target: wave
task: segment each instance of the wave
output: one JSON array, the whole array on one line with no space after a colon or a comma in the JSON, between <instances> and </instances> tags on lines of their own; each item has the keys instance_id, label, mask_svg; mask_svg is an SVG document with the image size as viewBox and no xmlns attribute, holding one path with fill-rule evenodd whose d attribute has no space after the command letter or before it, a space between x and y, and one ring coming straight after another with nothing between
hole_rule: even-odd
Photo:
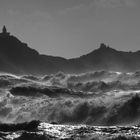
<instances>
[{"instance_id":1,"label":"wave","mask_svg":"<svg viewBox=\"0 0 140 140\"><path fill-rule=\"evenodd\" d=\"M132 90L139 90L140 88L140 82L138 82L134 84L134 83L132 84L128 83L124 83L120 81L116 81L105 83L107 82L100 81L98 82L88 82L80 83L82 82L76 83L68 83L67 86L70 90L71 89L78 91L91 92L108 92L114 90L125 90L123 91Z\"/></svg>"},{"instance_id":2,"label":"wave","mask_svg":"<svg viewBox=\"0 0 140 140\"><path fill-rule=\"evenodd\" d=\"M20 79L24 79L36 81L40 81L41 79L39 77L31 75L25 75L20 77L22 78Z\"/></svg>"},{"instance_id":3,"label":"wave","mask_svg":"<svg viewBox=\"0 0 140 140\"><path fill-rule=\"evenodd\" d=\"M120 125L137 124L140 120L139 121L140 113L140 92L136 92L132 91L126 93L122 91L122 93L116 92L115 92L113 96L113 93L110 93L112 95L108 95L109 93L95 96L91 96L88 98L83 97L82 99L81 96L67 96L69 95L62 96L62 94L56 97L56 94L54 97L46 95L38 96L20 96L15 95L13 96L6 96L1 99L0 104L0 121L3 122L10 122L19 123L33 120L37 120L49 122L55 122L59 124L77 124L100 125ZM29 94L24 91L23 94Z\"/></svg>"},{"instance_id":4,"label":"wave","mask_svg":"<svg viewBox=\"0 0 140 140\"><path fill-rule=\"evenodd\" d=\"M32 121L32 122L17 124L0 124L0 137L2 140L4 139L9 140L13 139L14 140L28 140L26 139L35 140L62 140L60 139L66 140L70 139L71 140L81 140L85 139L92 140L139 140L140 136L139 135L139 126L128 126L122 127L124 126L106 127L91 126L85 125L61 125L51 124L43 122L36 121ZM131 136L130 134L131 132Z\"/></svg>"},{"instance_id":5,"label":"wave","mask_svg":"<svg viewBox=\"0 0 140 140\"><path fill-rule=\"evenodd\" d=\"M40 96L45 95L49 97L61 97L59 96L66 97L85 97L87 96L88 98L88 94L86 94L82 92L76 92L67 88L63 88L54 86L48 86L37 84L24 84L16 86L15 86L10 89L10 93L13 95L18 96Z\"/></svg>"},{"instance_id":6,"label":"wave","mask_svg":"<svg viewBox=\"0 0 140 140\"><path fill-rule=\"evenodd\" d=\"M140 113L140 104L139 106L140 98L140 84L139 80L140 72L132 73L123 73L102 71L100 72L92 72L79 75L75 75L65 74L61 72L53 75L47 75L43 77L27 75L21 76L17 76L6 74L1 74L0 77L0 122L19 123L33 120L37 120L49 122L55 122L59 124L77 124L100 125L107 125L134 124L139 121ZM107 80L108 77L111 80ZM49 78L45 77L49 76Z\"/></svg>"},{"instance_id":7,"label":"wave","mask_svg":"<svg viewBox=\"0 0 140 140\"><path fill-rule=\"evenodd\" d=\"M52 86L67 87L69 88L70 83L71 84L75 85L73 84L83 83L81 84L89 83L89 87L91 83L92 84L108 84L115 82L115 83L120 82L123 84L134 85L139 83L140 81L140 72L130 73L125 73L106 71L99 71L95 72L92 72L75 75L66 74L62 72L57 73L53 75L47 75L43 77L36 76L32 75L28 75L18 76L11 74L5 73L1 73L0 76L0 82L2 86L1 87L11 86L16 85L20 83L36 83L48 85Z\"/></svg>"}]
</instances>

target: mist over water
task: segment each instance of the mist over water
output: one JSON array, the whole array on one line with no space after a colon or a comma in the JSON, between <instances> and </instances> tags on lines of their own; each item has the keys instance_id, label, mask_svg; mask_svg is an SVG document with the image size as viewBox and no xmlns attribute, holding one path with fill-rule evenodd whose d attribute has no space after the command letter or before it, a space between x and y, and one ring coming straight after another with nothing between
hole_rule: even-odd
<instances>
[{"instance_id":1,"label":"mist over water","mask_svg":"<svg viewBox=\"0 0 140 140\"><path fill-rule=\"evenodd\" d=\"M70 75L60 72L54 75L46 75L42 77L38 77L31 75L17 76L9 74L1 74L0 77L1 94L0 107L0 121L5 122L11 122L17 123L29 121L33 120L37 120L44 121L49 123L54 122L62 124L78 124L101 125L107 125L136 124L139 120L140 111L139 113L140 102L139 104L140 99L139 95L140 91L140 82L138 77L140 74L139 72L133 73L122 73L114 72L100 71L98 72L85 73L78 75Z\"/></svg>"},{"instance_id":2,"label":"mist over water","mask_svg":"<svg viewBox=\"0 0 140 140\"><path fill-rule=\"evenodd\" d=\"M92 72L75 75L65 74L61 72L53 75L46 75L42 77L38 77L33 75L26 75L18 76L6 73L1 73L0 76L0 122L3 123L15 123L13 124L29 122L34 120L38 120L42 122L50 124L53 123L66 126L69 125L71 126L76 125L80 127L80 125L95 126L129 126L138 125L140 121L140 82L139 78L140 76L140 72L130 73L124 73L108 71L99 71L95 72ZM45 126L48 127L48 125Z\"/></svg>"}]
</instances>

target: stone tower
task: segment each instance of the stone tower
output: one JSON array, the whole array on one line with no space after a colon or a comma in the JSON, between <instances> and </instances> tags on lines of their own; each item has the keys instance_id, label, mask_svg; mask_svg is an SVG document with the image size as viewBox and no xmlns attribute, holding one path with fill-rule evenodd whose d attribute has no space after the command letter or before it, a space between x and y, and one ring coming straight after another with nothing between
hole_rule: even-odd
<instances>
[{"instance_id":1,"label":"stone tower","mask_svg":"<svg viewBox=\"0 0 140 140\"><path fill-rule=\"evenodd\" d=\"M2 31L3 34L6 34L7 32L7 30L4 24Z\"/></svg>"},{"instance_id":2,"label":"stone tower","mask_svg":"<svg viewBox=\"0 0 140 140\"><path fill-rule=\"evenodd\" d=\"M8 32L7 31L5 24L2 29L2 33L0 33L1 36L9 36L11 34Z\"/></svg>"}]
</instances>

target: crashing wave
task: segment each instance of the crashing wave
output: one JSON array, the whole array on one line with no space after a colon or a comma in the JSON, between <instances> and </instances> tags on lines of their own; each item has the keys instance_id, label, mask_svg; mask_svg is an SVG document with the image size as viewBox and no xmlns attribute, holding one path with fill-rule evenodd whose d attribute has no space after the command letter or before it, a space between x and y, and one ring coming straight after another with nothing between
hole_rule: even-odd
<instances>
[{"instance_id":1,"label":"crashing wave","mask_svg":"<svg viewBox=\"0 0 140 140\"><path fill-rule=\"evenodd\" d=\"M80 132L84 134L91 128L94 129L96 128L91 125L102 126L123 125L123 126L139 124L140 120L140 72L130 73L123 73L102 71L100 72L93 72L76 75L65 74L61 72L53 75L47 75L44 77L38 77L30 75L22 76L16 76L8 74L0 74L0 122L7 123L19 123L28 122L34 120L39 120L43 122L47 122L47 127L56 127L67 129L67 125L71 129L69 133L73 132L77 136ZM37 137L38 139L43 136L43 138L47 136L48 139L56 136L48 134L44 136L39 134L35 132L31 134L26 130L24 134L18 133L9 136L17 138L22 137ZM113 130L108 128L106 129L101 129L105 131L109 131L109 135L110 134L118 129L117 127ZM111 137L111 139L119 138L120 132L116 135ZM97 127L97 133L93 133L97 135L104 132L98 131L101 127ZM54 125L49 124L52 122L56 123L59 125L52 124ZM72 126L76 126L76 129L72 129ZM43 134L46 130L41 130ZM125 135L126 138L129 137ZM137 136L131 135L135 137Z\"/></svg>"},{"instance_id":2,"label":"crashing wave","mask_svg":"<svg viewBox=\"0 0 140 140\"><path fill-rule=\"evenodd\" d=\"M97 140L139 140L140 138L139 126L118 126L106 127L98 126L78 125L56 125L43 122L35 121L31 121L33 122L18 124L0 124L0 130L4 129L4 131L0 131L0 137L2 140L6 139L7 140L12 140L10 139L17 140L28 140L26 139L35 140L60 140L69 140L67 139L73 140L77 140L77 139L81 140L85 139L92 140L96 139Z\"/></svg>"}]
</instances>

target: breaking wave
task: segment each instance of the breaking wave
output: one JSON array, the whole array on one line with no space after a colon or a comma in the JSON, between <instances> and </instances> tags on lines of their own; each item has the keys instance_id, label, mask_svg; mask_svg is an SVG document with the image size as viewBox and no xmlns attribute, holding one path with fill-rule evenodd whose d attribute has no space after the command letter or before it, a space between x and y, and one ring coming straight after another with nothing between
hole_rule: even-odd
<instances>
[{"instance_id":1,"label":"breaking wave","mask_svg":"<svg viewBox=\"0 0 140 140\"><path fill-rule=\"evenodd\" d=\"M74 75L66 74L62 72L52 75L46 75L42 77L31 75L26 75L18 76L6 73L0 73L0 121L2 124L0 126L0 131L3 129L3 131L13 129L14 131L19 130L23 128L24 133L15 135L8 135L0 132L0 136L1 135L9 137L15 136L15 140L22 139L26 139L30 138L39 139L51 139L56 136L49 135L49 130L47 130L47 135L40 134L35 132L29 133L29 130L25 130L26 126L30 121L42 123L45 122L47 123L47 128L43 128L46 130L51 123L54 128L56 123L57 128L61 128L63 126L66 130L68 125L71 129L72 133L80 133L81 132L85 134L86 130L93 126L98 126L98 132L100 130L99 126L128 126L135 125L139 124L140 120L140 72L130 73L125 73L105 71L100 71L94 72L85 73L78 75ZM132 140L130 136L117 133L112 135L107 139L101 136L99 140L107 140L128 139ZM86 139L94 139L98 140L98 134L87 137ZM75 124L78 128L76 130L72 130ZM133 139L138 139L136 136L132 135ZM85 125L89 127L84 128ZM106 131L110 130L108 127ZM116 132L116 130L112 130L111 131ZM2 123L7 123L6 125ZM23 127L18 127L21 125Z\"/></svg>"},{"instance_id":2,"label":"breaking wave","mask_svg":"<svg viewBox=\"0 0 140 140\"><path fill-rule=\"evenodd\" d=\"M74 125L64 125L52 124L44 123L37 121L33 121L28 123L12 124L0 124L0 138L3 140L49 140L86 140L84 139L89 140L139 140L139 126L129 126L125 127L121 126L105 127L92 126L84 125L78 125L80 126Z\"/></svg>"}]
</instances>

